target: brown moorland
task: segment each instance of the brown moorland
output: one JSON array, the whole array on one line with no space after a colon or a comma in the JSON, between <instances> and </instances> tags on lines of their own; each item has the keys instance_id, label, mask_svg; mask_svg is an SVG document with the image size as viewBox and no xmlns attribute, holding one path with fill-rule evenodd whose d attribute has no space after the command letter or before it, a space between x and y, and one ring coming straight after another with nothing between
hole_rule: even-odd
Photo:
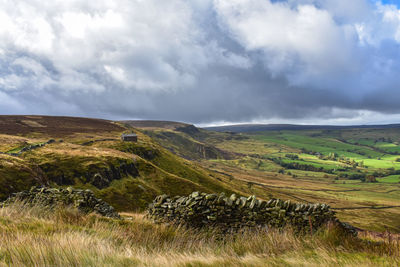
<instances>
[{"instance_id":1,"label":"brown moorland","mask_svg":"<svg viewBox=\"0 0 400 267\"><path fill-rule=\"evenodd\" d=\"M116 123L107 120L76 117L52 116L34 116L14 115L10 116L6 115L0 115L0 133L11 135L29 135L33 133L38 133L53 137L62 137L75 134L76 133L87 133L110 132L123 131L124 129Z\"/></svg>"}]
</instances>

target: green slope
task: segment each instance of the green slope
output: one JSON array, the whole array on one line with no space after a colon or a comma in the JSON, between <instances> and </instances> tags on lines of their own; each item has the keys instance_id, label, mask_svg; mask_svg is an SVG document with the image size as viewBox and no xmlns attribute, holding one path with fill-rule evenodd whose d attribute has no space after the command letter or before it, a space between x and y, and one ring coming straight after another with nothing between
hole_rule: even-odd
<instances>
[{"instance_id":1,"label":"green slope","mask_svg":"<svg viewBox=\"0 0 400 267\"><path fill-rule=\"evenodd\" d=\"M120 210L139 210L145 208L150 201L157 195L166 193L171 195L188 194L193 191L218 192L224 191L228 193L233 192L230 186L218 179L218 175L176 155L161 146L139 130L105 121L101 121L104 125L100 125L99 130L88 133L87 126L84 131L79 133L79 127L74 128L74 132L61 136L62 140L58 139L53 143L22 153L18 156L11 156L7 154L0 155L0 198L4 199L11 193L26 189L35 184L47 184L57 186L66 186L71 185L82 188L88 188L94 191L96 195L103 198ZM2 150L6 152L14 149L19 151L24 147L52 138L51 133L37 134L32 138L32 133L17 133L0 136L9 145ZM136 131L140 140L136 143L119 141L119 135L125 131ZM56 129L59 124L61 128L63 118L50 117L49 122L57 121L57 125L51 125L52 132L56 133L58 138L63 129ZM47 117L40 117L41 125L45 124ZM75 118L74 125L79 124L79 120ZM15 141L17 135L23 139ZM88 119L84 119L82 123L87 123ZM96 125L100 124L96 120Z\"/></svg>"}]
</instances>

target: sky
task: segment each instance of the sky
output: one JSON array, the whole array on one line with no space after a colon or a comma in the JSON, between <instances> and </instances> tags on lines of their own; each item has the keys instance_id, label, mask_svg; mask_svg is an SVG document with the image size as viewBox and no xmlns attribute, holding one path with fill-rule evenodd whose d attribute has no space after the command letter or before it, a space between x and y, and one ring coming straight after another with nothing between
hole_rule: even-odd
<instances>
[{"instance_id":1,"label":"sky","mask_svg":"<svg viewBox=\"0 0 400 267\"><path fill-rule=\"evenodd\" d=\"M80 116L113 119L148 119L181 121L204 125L216 125L234 123L358 124L400 123L400 1L342 0L115 0L79 1L0 0L0 114L28 114Z\"/></svg>"},{"instance_id":2,"label":"sky","mask_svg":"<svg viewBox=\"0 0 400 267\"><path fill-rule=\"evenodd\" d=\"M387 4L396 5L398 8L400 5L400 0L383 0L382 2L383 4Z\"/></svg>"}]
</instances>

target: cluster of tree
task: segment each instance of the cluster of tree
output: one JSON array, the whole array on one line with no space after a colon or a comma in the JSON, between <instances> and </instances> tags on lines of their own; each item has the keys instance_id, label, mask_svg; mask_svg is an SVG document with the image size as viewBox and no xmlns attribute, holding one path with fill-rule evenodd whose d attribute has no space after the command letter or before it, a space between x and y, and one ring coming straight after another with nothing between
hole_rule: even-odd
<instances>
[{"instance_id":1,"label":"cluster of tree","mask_svg":"<svg viewBox=\"0 0 400 267\"><path fill-rule=\"evenodd\" d=\"M320 159L325 160L329 160L336 161L350 165L354 168L358 167L364 167L364 161L357 162L353 159L348 158L341 156L340 158L339 155L335 152L330 152L329 154L325 156L321 154L317 157Z\"/></svg>"},{"instance_id":2,"label":"cluster of tree","mask_svg":"<svg viewBox=\"0 0 400 267\"><path fill-rule=\"evenodd\" d=\"M378 182L376 178L385 177L391 175L400 175L400 170L394 170L394 168L390 168L384 171L376 171L371 174L366 173L362 173L342 174L339 176L342 178L346 178L352 180L360 180L363 182L371 183L375 183Z\"/></svg>"},{"instance_id":3,"label":"cluster of tree","mask_svg":"<svg viewBox=\"0 0 400 267\"><path fill-rule=\"evenodd\" d=\"M375 145L377 142L382 142L393 143L392 139L389 137L390 138L381 137L374 140Z\"/></svg>"},{"instance_id":4,"label":"cluster of tree","mask_svg":"<svg viewBox=\"0 0 400 267\"><path fill-rule=\"evenodd\" d=\"M373 176L374 175L378 177L383 177L391 175L400 175L400 170L396 170L392 167L387 169L386 168L386 172L374 172Z\"/></svg>"},{"instance_id":5,"label":"cluster of tree","mask_svg":"<svg viewBox=\"0 0 400 267\"><path fill-rule=\"evenodd\" d=\"M341 174L342 179L343 178L346 178L350 180L361 180L361 181L365 180L366 176L366 174L364 173L354 173L350 174L344 173L345 174Z\"/></svg>"},{"instance_id":6,"label":"cluster of tree","mask_svg":"<svg viewBox=\"0 0 400 267\"><path fill-rule=\"evenodd\" d=\"M377 182L376 177L372 175L368 175L364 180L361 181L371 183L375 183Z\"/></svg>"},{"instance_id":7,"label":"cluster of tree","mask_svg":"<svg viewBox=\"0 0 400 267\"><path fill-rule=\"evenodd\" d=\"M364 161L357 162L353 159L348 158L344 157L340 157L338 160L340 162L350 165L354 168L359 167L357 166L361 167L364 167Z\"/></svg>"},{"instance_id":8,"label":"cluster of tree","mask_svg":"<svg viewBox=\"0 0 400 267\"><path fill-rule=\"evenodd\" d=\"M293 160L298 160L299 158L299 156L295 154L286 154L285 157Z\"/></svg>"},{"instance_id":9,"label":"cluster of tree","mask_svg":"<svg viewBox=\"0 0 400 267\"><path fill-rule=\"evenodd\" d=\"M328 155L318 154L318 158L324 160L331 160L335 161L338 160L339 156L336 152L330 152Z\"/></svg>"},{"instance_id":10,"label":"cluster of tree","mask_svg":"<svg viewBox=\"0 0 400 267\"><path fill-rule=\"evenodd\" d=\"M323 155L322 153L313 151L312 150L308 150L304 148L301 148L302 153L304 153L312 155L316 155L319 159L326 160L338 161L353 166L353 168L356 168L357 166L364 167L364 163L363 161L359 162L357 162L353 159L348 158L341 156L340 156L335 152L331 152L327 155ZM354 150L346 150L349 152L356 153L361 155L365 155L366 154L362 151Z\"/></svg>"},{"instance_id":11,"label":"cluster of tree","mask_svg":"<svg viewBox=\"0 0 400 267\"><path fill-rule=\"evenodd\" d=\"M369 147L376 151L384 154L395 155L400 155L400 152L396 151L388 151L375 146L377 142L383 142L392 143L396 145L399 145L399 143L395 141L394 143L391 138L386 138L382 137L374 140L374 145L371 145L361 144L358 142L350 143L345 140L339 140L342 141L342 142L351 144L364 146ZM366 156L366 153L362 151L355 150L354 153L358 153L358 154ZM371 156L368 156L368 158L371 158ZM349 151L347 152L353 152L351 151L347 150Z\"/></svg>"},{"instance_id":12,"label":"cluster of tree","mask_svg":"<svg viewBox=\"0 0 400 267\"><path fill-rule=\"evenodd\" d=\"M309 150L305 148L302 148L300 149L302 153L307 154L313 155L317 155L317 156L321 154L322 153L316 152L318 151Z\"/></svg>"},{"instance_id":13,"label":"cluster of tree","mask_svg":"<svg viewBox=\"0 0 400 267\"><path fill-rule=\"evenodd\" d=\"M272 158L269 160L271 160L275 163L287 169L293 169L306 171L323 172L333 172L330 170L326 170L322 167L318 167L313 165L307 164L302 164L295 162L285 162L280 159L276 158Z\"/></svg>"},{"instance_id":14,"label":"cluster of tree","mask_svg":"<svg viewBox=\"0 0 400 267\"><path fill-rule=\"evenodd\" d=\"M377 177L373 175L369 175L365 173L355 173L351 174L343 174L342 173L341 178L345 178L351 180L359 180L363 182L377 182L376 178Z\"/></svg>"}]
</instances>

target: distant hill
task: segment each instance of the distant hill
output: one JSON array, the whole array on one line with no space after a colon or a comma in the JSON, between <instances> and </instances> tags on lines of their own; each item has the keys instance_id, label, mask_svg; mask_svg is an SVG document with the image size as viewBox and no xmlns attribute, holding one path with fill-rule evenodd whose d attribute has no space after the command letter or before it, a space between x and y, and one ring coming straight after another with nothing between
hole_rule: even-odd
<instances>
[{"instance_id":1,"label":"distant hill","mask_svg":"<svg viewBox=\"0 0 400 267\"><path fill-rule=\"evenodd\" d=\"M376 125L354 125L346 126L324 125L305 125L283 124L239 124L235 125L231 125L210 127L203 127L203 129L220 132L234 132L239 133L250 132L269 131L292 130L330 130L353 129L387 129L400 128L400 124Z\"/></svg>"},{"instance_id":2,"label":"distant hill","mask_svg":"<svg viewBox=\"0 0 400 267\"><path fill-rule=\"evenodd\" d=\"M150 121L152 120L142 121L135 120L131 121L121 121L121 123L127 126L134 127L143 131L147 135L170 151L186 159L192 160L209 159L231 159L234 157L234 153L227 152L208 144L208 140L212 134L211 132L198 128L195 125L178 122L166 121Z\"/></svg>"},{"instance_id":3,"label":"distant hill","mask_svg":"<svg viewBox=\"0 0 400 267\"><path fill-rule=\"evenodd\" d=\"M10 116L6 115L0 115L0 134L17 135L24 135L34 133L38 133L54 137L61 137L78 133L120 132L125 129L114 122L101 119L84 118L76 117L54 116L43 116L21 115L14 115Z\"/></svg>"},{"instance_id":4,"label":"distant hill","mask_svg":"<svg viewBox=\"0 0 400 267\"><path fill-rule=\"evenodd\" d=\"M179 122L168 121L148 120L127 120L123 121L119 121L122 123L137 128L158 128L171 129L173 130L180 127L185 127L190 126L190 124Z\"/></svg>"}]
</instances>

